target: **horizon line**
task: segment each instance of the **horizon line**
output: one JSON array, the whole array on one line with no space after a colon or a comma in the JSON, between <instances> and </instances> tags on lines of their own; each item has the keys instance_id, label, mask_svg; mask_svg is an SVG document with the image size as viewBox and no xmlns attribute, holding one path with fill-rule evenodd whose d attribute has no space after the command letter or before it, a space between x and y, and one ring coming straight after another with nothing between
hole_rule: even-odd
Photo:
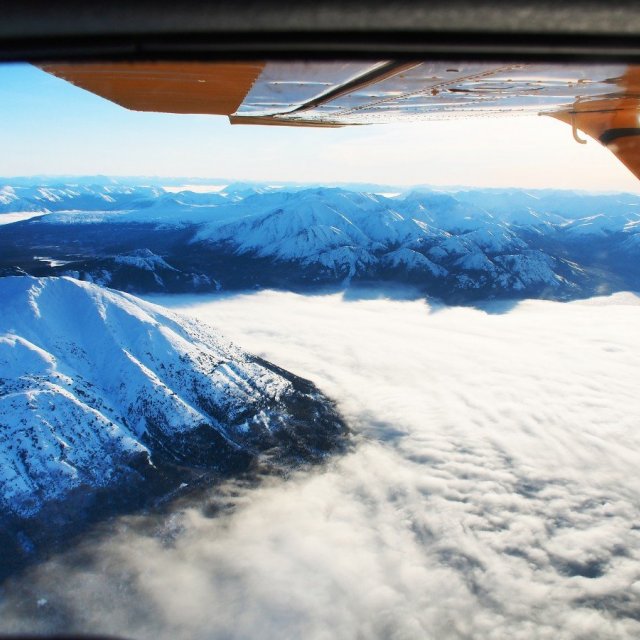
<instances>
[{"instance_id":1,"label":"horizon line","mask_svg":"<svg viewBox=\"0 0 640 640\"><path fill-rule=\"evenodd\" d=\"M43 174L0 176L0 181L6 183L1 186L13 186L8 182L12 180L27 181L45 180L49 181L77 179L84 180L94 179L123 181L128 180L140 181L144 180L153 181L149 186L163 186L162 182L167 181L182 183L172 186L197 186L206 183L213 183L217 186L227 186L239 183L244 183L252 185L271 186L279 185L288 186L324 186L329 188L334 185L377 187L388 189L398 189L402 191L423 188L435 190L466 190L503 191L512 190L532 192L566 192L592 194L619 194L640 195L640 183L637 191L614 189L593 189L562 187L549 187L501 186L489 185L485 186L458 184L409 183L401 184L358 181L332 181L260 180L253 179L192 176L178 176L110 174ZM71 185L72 183L59 182L56 186ZM39 185L34 182L33 186L53 186L55 185Z\"/></svg>"}]
</instances>

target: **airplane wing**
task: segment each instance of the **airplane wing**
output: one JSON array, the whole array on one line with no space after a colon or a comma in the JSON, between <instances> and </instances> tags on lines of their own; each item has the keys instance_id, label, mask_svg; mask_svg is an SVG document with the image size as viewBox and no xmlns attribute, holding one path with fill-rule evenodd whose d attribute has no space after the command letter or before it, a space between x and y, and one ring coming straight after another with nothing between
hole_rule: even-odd
<instances>
[{"instance_id":1,"label":"airplane wing","mask_svg":"<svg viewBox=\"0 0 640 640\"><path fill-rule=\"evenodd\" d=\"M308 61L184 62L180 61L48 64L39 65L43 70L129 109L170 113L227 115L232 124L329 127L479 116L538 114L556 118L571 126L576 142L583 142L580 132L604 144L636 177L640 178L640 66L621 64L578 64L435 61L352 60L348 61Z\"/></svg>"}]
</instances>

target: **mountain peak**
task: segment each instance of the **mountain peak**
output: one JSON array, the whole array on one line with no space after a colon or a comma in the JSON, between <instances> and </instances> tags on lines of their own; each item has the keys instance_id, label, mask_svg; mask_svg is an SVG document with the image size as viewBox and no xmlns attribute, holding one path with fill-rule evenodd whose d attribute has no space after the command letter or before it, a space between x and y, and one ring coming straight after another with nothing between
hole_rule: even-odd
<instances>
[{"instance_id":1,"label":"mountain peak","mask_svg":"<svg viewBox=\"0 0 640 640\"><path fill-rule=\"evenodd\" d=\"M279 451L281 459L314 461L338 443L346 431L332 405L311 384L243 351L209 328L123 293L67 278L1 277L0 296L5 306L0 321L0 421L4 427L0 439L0 504L16 517L34 517L50 502L64 503L80 489L90 495L147 478L147 485L170 489L178 478L183 482L205 472L223 473L246 466L261 450Z\"/></svg>"}]
</instances>

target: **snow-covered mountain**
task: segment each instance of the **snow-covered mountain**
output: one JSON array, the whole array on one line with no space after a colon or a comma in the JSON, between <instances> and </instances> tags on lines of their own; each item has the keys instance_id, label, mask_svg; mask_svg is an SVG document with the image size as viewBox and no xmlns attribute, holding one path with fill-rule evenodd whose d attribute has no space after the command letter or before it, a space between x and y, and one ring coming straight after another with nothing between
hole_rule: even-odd
<instances>
[{"instance_id":1,"label":"snow-covered mountain","mask_svg":"<svg viewBox=\"0 0 640 640\"><path fill-rule=\"evenodd\" d=\"M133 292L214 290L273 286L289 288L324 285L343 285L354 281L411 283L426 293L459 302L486 297L544 297L563 298L640 287L640 270L633 258L640 243L640 197L628 194L594 195L573 192L482 189L448 192L431 189L411 190L391 197L336 188L283 188L233 184L217 193L168 192L150 187L130 187L137 195L135 205L82 210L52 212L33 220L0 226L0 273L14 273L16 266L33 275L69 275ZM105 196L105 190L127 190L121 185L96 187L95 199ZM32 188L39 192L66 192L66 188ZM141 260L141 251L154 258Z\"/></svg>"},{"instance_id":2,"label":"snow-covered mountain","mask_svg":"<svg viewBox=\"0 0 640 640\"><path fill-rule=\"evenodd\" d=\"M62 211L109 211L144 208L161 196L164 192L157 187L113 185L77 185L51 186L0 185L0 213L31 212L48 213Z\"/></svg>"},{"instance_id":3,"label":"snow-covered mountain","mask_svg":"<svg viewBox=\"0 0 640 640\"><path fill-rule=\"evenodd\" d=\"M279 263L298 264L317 280L338 279L355 279L409 281L441 295L476 290L482 295L519 294L569 295L583 286L585 271L571 250L584 253L580 236L610 243L609 252L615 254L637 234L640 214L638 197L589 197L578 195L564 216L558 213L559 206L548 203L554 195L533 197L529 193L508 191L506 200L493 205L484 194L475 206L466 192L459 200L455 194L410 192L403 197L390 199L380 195L354 193L336 189L315 189L290 194L276 203L270 201L268 209L254 207L232 220L216 220L200 226L192 244L204 243L214 247L227 246L236 254L271 259ZM574 218L581 202L589 215Z\"/></svg>"},{"instance_id":4,"label":"snow-covered mountain","mask_svg":"<svg viewBox=\"0 0 640 640\"><path fill-rule=\"evenodd\" d=\"M309 383L237 348L209 328L126 294L68 278L9 277L0 279L0 503L0 525L12 517L29 518L48 513L48 505L55 503L57 508L84 509L121 497L159 495L205 473L222 474L245 469L258 453L268 451L275 462L315 461L340 443L346 431L332 404Z\"/></svg>"}]
</instances>

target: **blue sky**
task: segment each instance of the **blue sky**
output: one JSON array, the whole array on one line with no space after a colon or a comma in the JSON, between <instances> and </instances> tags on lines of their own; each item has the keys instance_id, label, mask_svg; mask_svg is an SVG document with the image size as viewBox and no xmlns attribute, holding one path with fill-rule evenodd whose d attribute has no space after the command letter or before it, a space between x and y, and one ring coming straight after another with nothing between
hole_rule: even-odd
<instances>
[{"instance_id":1,"label":"blue sky","mask_svg":"<svg viewBox=\"0 0 640 640\"><path fill-rule=\"evenodd\" d=\"M0 157L0 175L7 177L31 175L135 175L208 177L238 180L321 182L349 181L406 184L545 187L640 191L638 181L605 149L593 141L584 146L574 143L569 127L544 116L461 120L329 129L310 129L230 125L225 117L196 115L192 116L131 112L25 64L0 65L0 114L2 150Z\"/></svg>"}]
</instances>

